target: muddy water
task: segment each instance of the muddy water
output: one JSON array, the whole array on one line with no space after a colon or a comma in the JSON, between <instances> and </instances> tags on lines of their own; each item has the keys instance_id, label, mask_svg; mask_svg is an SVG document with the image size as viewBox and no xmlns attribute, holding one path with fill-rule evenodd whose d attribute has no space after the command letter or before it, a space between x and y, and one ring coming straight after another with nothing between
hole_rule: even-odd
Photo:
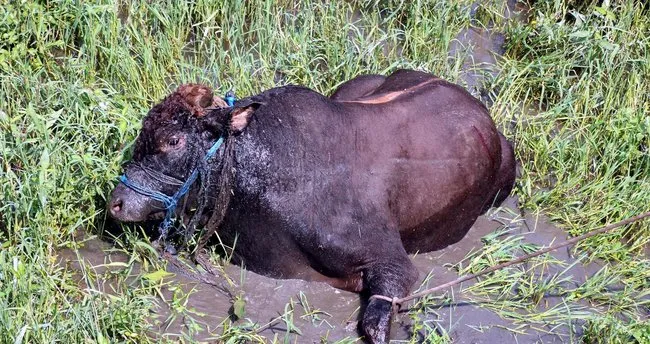
<instances>
[{"instance_id":1,"label":"muddy water","mask_svg":"<svg viewBox=\"0 0 650 344\"><path fill-rule=\"evenodd\" d=\"M353 339L358 337L357 322L362 301L360 295L338 290L321 283L312 283L299 280L277 280L258 275L235 266L227 266L224 273L236 283L227 287L227 292L170 269L174 274L165 280L171 282L162 288L162 299L154 313L161 322L159 328L152 328L152 335L174 338L183 331L195 340L208 341L213 340L224 330L219 326L232 315L233 295L245 299L245 317L235 323L242 325L250 323L264 325L283 315L285 316L260 334L267 338L282 342L311 343L330 342L346 338ZM570 333L573 324L550 327L515 322L504 318L475 302L463 289L475 282L469 281L446 292L453 297L453 302L445 302L419 318L449 335L455 343L538 343L562 343L581 333ZM545 218L526 213L522 218L513 198L502 209L494 210L479 218L466 237L459 243L440 251L415 255L412 259L420 274L420 280L415 287L426 288L450 281L458 277L453 265L464 259L472 251L483 247L482 237L508 226L508 235L521 235L524 242L544 245L565 241L566 233L547 222ZM80 256L86 268L100 274L107 269L110 262L125 262L129 259L122 254L110 252L110 244L92 238L76 252L71 250L61 252L61 258L71 270L81 269ZM574 266L560 275L577 284L582 282L600 267L594 264L586 266L574 259L567 248L551 253L555 258ZM187 306L194 311L171 321L165 321L172 313L169 304L174 292L169 289L180 288L190 294ZM407 340L413 335L412 321L404 309L393 322L392 340ZM114 285L109 279L99 283L99 290L118 290L126 286ZM553 265L538 273L550 277L566 268ZM540 311L559 303L562 299L550 297L540 304ZM190 319L203 328L200 332L189 332ZM138 265L132 272L132 279L141 278ZM287 319L299 330L291 331L287 324Z\"/></svg>"},{"instance_id":2,"label":"muddy water","mask_svg":"<svg viewBox=\"0 0 650 344\"><path fill-rule=\"evenodd\" d=\"M457 60L460 59L462 63L462 71L457 82L467 88L470 93L481 100L489 106L493 99L495 90L486 89L488 82L498 74L497 61L504 52L505 35L491 28L491 22L486 25L475 25L462 30L450 43L448 54L450 58ZM529 9L524 3L515 0L506 0L504 6L502 16L504 20L528 21ZM471 18L474 18L479 6L479 1L472 6Z\"/></svg>"}]
</instances>

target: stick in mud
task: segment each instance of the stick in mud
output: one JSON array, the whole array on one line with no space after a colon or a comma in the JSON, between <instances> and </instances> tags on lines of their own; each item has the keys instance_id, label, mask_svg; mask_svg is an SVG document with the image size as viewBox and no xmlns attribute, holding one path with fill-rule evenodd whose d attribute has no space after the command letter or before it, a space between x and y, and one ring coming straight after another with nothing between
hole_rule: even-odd
<instances>
[{"instance_id":1,"label":"stick in mud","mask_svg":"<svg viewBox=\"0 0 650 344\"><path fill-rule=\"evenodd\" d=\"M643 213L603 227L588 232L584 234L570 239L565 242L545 248L518 258L489 268L478 273L467 275L446 283L410 295L403 298L392 298L382 295L372 295L370 299L374 298L384 300L392 303L394 311L398 310L403 303L418 298L428 295L441 290L501 269L513 265L521 263L529 259L560 248L572 245L582 240L620 227L640 220L650 216L650 211Z\"/></svg>"}]
</instances>

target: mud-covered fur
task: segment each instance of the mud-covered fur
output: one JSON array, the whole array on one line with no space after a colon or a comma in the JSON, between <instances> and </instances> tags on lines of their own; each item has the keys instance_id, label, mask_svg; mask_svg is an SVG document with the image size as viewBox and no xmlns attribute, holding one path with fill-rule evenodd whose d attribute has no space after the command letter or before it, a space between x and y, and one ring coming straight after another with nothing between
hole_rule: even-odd
<instances>
[{"instance_id":1,"label":"mud-covered fur","mask_svg":"<svg viewBox=\"0 0 650 344\"><path fill-rule=\"evenodd\" d=\"M223 216L216 230L225 246L234 246L233 261L258 273L277 278L296 278L326 282L336 287L392 297L405 297L418 277L407 253L440 249L461 239L481 213L507 196L514 182L514 158L509 144L496 129L485 107L460 87L421 72L400 70L387 77L365 76L342 85L333 97L329 98L303 87L289 86L272 89L237 102L234 108L213 107L196 110L190 103L206 105L207 101L187 101L185 93L177 91L151 110L143 122L143 128L136 142L132 166L147 165L163 174L183 181L218 137L225 135L228 139L205 175L203 189L199 184L191 190L188 203L196 202L202 190L208 202L201 215L207 219L219 210ZM121 221L141 221L151 216L159 206L120 184L114 192L109 206L112 216ZM391 304L383 300L371 299L361 321L362 330L369 342L384 343L389 339ZM171 193L170 187L151 178L138 167L127 167L128 177L155 190ZM227 172L233 173L227 187L205 182ZM215 201L225 191L231 195L226 207L215 206Z\"/></svg>"}]
</instances>

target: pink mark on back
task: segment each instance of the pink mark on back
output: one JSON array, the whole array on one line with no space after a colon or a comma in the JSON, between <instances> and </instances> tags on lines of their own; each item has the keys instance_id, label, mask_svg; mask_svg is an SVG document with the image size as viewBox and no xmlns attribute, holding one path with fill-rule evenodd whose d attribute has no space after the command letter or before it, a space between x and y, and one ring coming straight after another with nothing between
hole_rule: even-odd
<instances>
[{"instance_id":1,"label":"pink mark on back","mask_svg":"<svg viewBox=\"0 0 650 344\"><path fill-rule=\"evenodd\" d=\"M346 103L350 103L373 104L380 104L387 103L393 100L406 93L415 91L425 86L441 79L437 78L433 78L416 85L401 91L397 91L391 92L378 96L367 96L360 99L354 100L342 100L337 102Z\"/></svg>"}]
</instances>

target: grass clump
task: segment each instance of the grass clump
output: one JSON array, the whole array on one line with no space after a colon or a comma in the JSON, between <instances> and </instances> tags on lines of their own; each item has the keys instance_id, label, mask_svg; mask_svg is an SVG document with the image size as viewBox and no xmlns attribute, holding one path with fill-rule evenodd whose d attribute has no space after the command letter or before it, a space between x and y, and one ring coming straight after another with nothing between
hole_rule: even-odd
<instances>
[{"instance_id":1,"label":"grass clump","mask_svg":"<svg viewBox=\"0 0 650 344\"><path fill-rule=\"evenodd\" d=\"M518 25L508 28L510 39L502 77L495 83L503 91L494 106L494 113L517 122L515 140L522 167L521 192L527 206L547 209L552 219L568 225L573 234L643 212L650 200L650 196L646 191L650 182L650 154L648 150L650 123L647 114L649 108L650 44L647 35L650 23L644 5L634 2L624 2L607 8L594 5L578 7L567 4L541 4L534 8L536 15L529 25ZM649 238L648 225L634 225L626 233L636 251L616 249L613 238L600 237L584 244L593 247L600 247L602 257L622 259L615 251L629 255L637 254ZM531 105L535 113L525 112L515 104Z\"/></svg>"},{"instance_id":2,"label":"grass clump","mask_svg":"<svg viewBox=\"0 0 650 344\"><path fill-rule=\"evenodd\" d=\"M511 121L511 132L521 166L518 193L526 207L543 212L574 235L644 212L650 202L650 154L648 147L650 136L650 95L650 41L648 37L650 22L647 9L640 2L612 2L537 2L531 7L529 24L498 23L508 38L501 74L492 85L500 91L492 109L493 113L503 121ZM650 238L650 227L646 221L612 233L588 239L578 245L575 252L587 253L584 260L610 264L575 290L558 288L572 300L588 301L601 311L581 315L573 313L572 318L586 321L583 340L587 342L646 342L648 306L646 291L650 288L647 249ZM480 283L503 289L511 288L532 276L532 271L519 268L516 273L526 275L520 279L505 278L496 273ZM504 245L486 246L486 254L491 250L500 251ZM539 293L543 281L536 281ZM479 295L487 290L477 286ZM520 304L513 304L507 308L516 309ZM533 297L535 291L531 290L525 294ZM616 285L624 290L611 291Z\"/></svg>"},{"instance_id":3,"label":"grass clump","mask_svg":"<svg viewBox=\"0 0 650 344\"><path fill-rule=\"evenodd\" d=\"M646 343L650 342L650 324L647 319L642 321L631 324L624 322L619 319L609 316L595 318L589 321L586 326L586 335L583 342L590 343L602 343L604 338L610 339L608 343L616 344L631 343Z\"/></svg>"}]
</instances>

